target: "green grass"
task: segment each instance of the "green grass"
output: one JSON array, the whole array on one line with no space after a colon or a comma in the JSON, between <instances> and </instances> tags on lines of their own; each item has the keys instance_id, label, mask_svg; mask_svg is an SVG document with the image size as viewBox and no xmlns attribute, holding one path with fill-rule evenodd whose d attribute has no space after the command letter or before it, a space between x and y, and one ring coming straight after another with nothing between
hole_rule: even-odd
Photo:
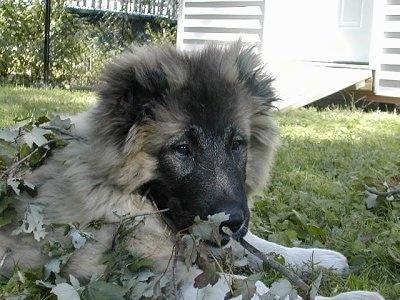
<instances>
[{"instance_id":1,"label":"green grass","mask_svg":"<svg viewBox=\"0 0 400 300\"><path fill-rule=\"evenodd\" d=\"M386 182L391 186L400 185L400 116L382 112L365 113L358 111L337 110L317 112L314 108L278 114L283 140L282 146L278 154L271 184L264 196L256 205L255 227L257 232L264 238L287 245L316 246L329 248L344 253L349 259L352 270L350 277L340 278L327 275L324 288L331 291L340 291L362 289L379 291L389 299L400 299L400 198L388 207L383 204L375 209L366 210L363 182L384 190L382 183Z\"/></svg>"},{"instance_id":2,"label":"green grass","mask_svg":"<svg viewBox=\"0 0 400 300\"><path fill-rule=\"evenodd\" d=\"M393 186L400 184L400 116L390 113L379 112L365 113L360 111L338 110L328 110L319 112L312 108L277 114L283 140L274 169L271 185L266 189L265 194L256 204L254 218L254 231L264 238L286 245L315 246L333 249L341 252L348 257L351 265L351 275L342 278L331 274L324 275L322 293L326 295L343 291L360 289L380 291L387 299L400 299L400 198L389 203L384 198L375 209L367 210L365 204L366 195L361 183L365 182L384 191L383 182ZM0 87L0 128L14 125L13 119L30 115L39 116L45 114L74 114L90 106L95 98L93 93L83 92L73 92L56 89L41 89Z\"/></svg>"},{"instance_id":3,"label":"green grass","mask_svg":"<svg viewBox=\"0 0 400 300\"><path fill-rule=\"evenodd\" d=\"M41 89L18 87L0 87L0 129L14 124L14 119L22 118L28 116L32 116L36 117L49 114L52 115L73 115L89 107L95 101L94 93L83 91L71 91L59 89Z\"/></svg>"}]
</instances>

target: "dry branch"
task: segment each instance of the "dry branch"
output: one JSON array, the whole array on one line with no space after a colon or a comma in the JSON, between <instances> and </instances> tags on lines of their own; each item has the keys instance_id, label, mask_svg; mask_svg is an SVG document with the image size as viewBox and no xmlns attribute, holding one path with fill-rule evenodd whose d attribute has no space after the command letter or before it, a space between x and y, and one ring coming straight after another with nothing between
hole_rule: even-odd
<instances>
[{"instance_id":1,"label":"dry branch","mask_svg":"<svg viewBox=\"0 0 400 300\"><path fill-rule=\"evenodd\" d=\"M242 238L239 243L248 251L264 262L268 264L273 268L285 276L296 286L301 290L300 294L302 295L303 299L309 299L309 294L311 287L307 284L298 276L294 273L281 264L271 255L266 254L260 251Z\"/></svg>"},{"instance_id":2,"label":"dry branch","mask_svg":"<svg viewBox=\"0 0 400 300\"><path fill-rule=\"evenodd\" d=\"M385 192L383 192L379 191L374 188L372 188L365 184L363 184L365 190L372 194L379 196L390 197L388 196L393 196L397 194L399 194L400 196L400 189L393 189L389 191Z\"/></svg>"},{"instance_id":3,"label":"dry branch","mask_svg":"<svg viewBox=\"0 0 400 300\"><path fill-rule=\"evenodd\" d=\"M22 164L28 160L36 153L40 150L54 142L54 140L49 140L49 141L33 150L32 152L23 158L18 161L14 163L6 170L1 174L1 177L7 178L8 177L14 177L17 172L19 168Z\"/></svg>"}]
</instances>

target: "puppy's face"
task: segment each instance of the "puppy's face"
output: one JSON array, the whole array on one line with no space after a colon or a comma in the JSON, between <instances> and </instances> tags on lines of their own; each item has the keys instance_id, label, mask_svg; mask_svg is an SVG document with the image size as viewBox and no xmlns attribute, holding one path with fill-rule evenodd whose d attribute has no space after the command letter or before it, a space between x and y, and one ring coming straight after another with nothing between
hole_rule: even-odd
<instances>
[{"instance_id":1,"label":"puppy's face","mask_svg":"<svg viewBox=\"0 0 400 300\"><path fill-rule=\"evenodd\" d=\"M259 56L238 42L227 47L210 47L197 53L181 53L172 48L157 47L153 48L132 49L110 64L106 70L100 90L100 100L95 116L95 127L98 144L108 145L114 153L122 153L112 170L123 168L116 184L135 192L148 190L160 209L169 208L168 215L180 231L192 225L196 216L203 219L223 211L231 217L222 226L230 227L234 238L239 238L246 234L249 218L248 195L261 189L266 183L276 143L277 132L275 124L269 115L275 96L270 86L271 78L264 73Z\"/></svg>"},{"instance_id":2,"label":"puppy's face","mask_svg":"<svg viewBox=\"0 0 400 300\"><path fill-rule=\"evenodd\" d=\"M249 212L246 191L246 178L247 150L250 134L247 106L250 95L244 93L233 84L217 78L213 80L200 78L193 82L190 82L180 90L164 97L169 105L164 105L162 112L155 114L155 122L160 127L158 131L162 132L166 114L182 116L178 129L164 140L164 143L155 154L158 162L157 179L150 184L150 192L159 208L169 208L169 215L179 231L193 224L194 217L198 216L202 219L207 219L207 216L222 212L229 214L229 220L221 224L230 228L233 233L233 237L238 239L246 234L249 220Z\"/></svg>"}]
</instances>

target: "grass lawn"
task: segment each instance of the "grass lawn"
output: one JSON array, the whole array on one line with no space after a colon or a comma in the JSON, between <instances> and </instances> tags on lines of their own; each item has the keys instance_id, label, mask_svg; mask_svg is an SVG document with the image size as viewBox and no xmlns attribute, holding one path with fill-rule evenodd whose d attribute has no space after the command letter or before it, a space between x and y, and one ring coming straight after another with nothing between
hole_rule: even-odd
<instances>
[{"instance_id":1,"label":"grass lawn","mask_svg":"<svg viewBox=\"0 0 400 300\"><path fill-rule=\"evenodd\" d=\"M330 248L341 252L349 258L352 271L349 277L342 278L325 276L325 288L331 291L338 291L362 289L378 290L388 299L400 299L400 196L390 203L383 196L377 199L379 204L370 210L365 209L367 196L362 182L385 192L385 185L400 187L400 116L382 112L365 113L360 111L336 110L317 112L314 108L301 110L278 114L283 143L278 155L271 184L256 207L255 227L258 234L272 241L287 245L318 246Z\"/></svg>"},{"instance_id":2,"label":"grass lawn","mask_svg":"<svg viewBox=\"0 0 400 300\"><path fill-rule=\"evenodd\" d=\"M349 258L351 273L343 278L328 274L323 277L322 294L327 295L343 291L360 289L380 291L387 299L400 299L400 200L398 194L394 199L374 196L365 192L363 182L384 192L388 186L400 188L400 116L392 113L377 112L365 113L360 111L340 110L330 110L320 111L311 108L276 114L281 127L282 146L278 154L271 184L256 204L253 222L254 231L264 238L286 245L306 247L315 246L333 249L341 252ZM94 94L86 92L75 92L53 89L39 89L0 87L0 128L13 125L13 119L31 114L38 116L45 114L73 114L86 108L94 101ZM280 275L272 271L265 280L272 282ZM370 208L366 209L366 199Z\"/></svg>"},{"instance_id":3,"label":"grass lawn","mask_svg":"<svg viewBox=\"0 0 400 300\"><path fill-rule=\"evenodd\" d=\"M19 87L0 87L0 128L12 125L15 118L23 118L28 116L28 115L36 117L48 114L60 115L65 114L75 114L90 106L95 100L94 94L86 91L76 91L72 92L67 90L55 89L38 89Z\"/></svg>"}]
</instances>

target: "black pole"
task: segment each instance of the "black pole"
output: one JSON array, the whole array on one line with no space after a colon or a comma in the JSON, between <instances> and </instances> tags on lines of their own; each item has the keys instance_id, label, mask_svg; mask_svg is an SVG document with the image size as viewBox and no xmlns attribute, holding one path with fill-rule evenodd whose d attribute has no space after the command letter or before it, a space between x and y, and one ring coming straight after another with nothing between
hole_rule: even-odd
<instances>
[{"instance_id":1,"label":"black pole","mask_svg":"<svg viewBox=\"0 0 400 300\"><path fill-rule=\"evenodd\" d=\"M50 66L49 68L50 62L50 25L51 5L51 0L46 0L45 14L45 18L44 47L44 83L47 87L49 83L49 74Z\"/></svg>"}]
</instances>

